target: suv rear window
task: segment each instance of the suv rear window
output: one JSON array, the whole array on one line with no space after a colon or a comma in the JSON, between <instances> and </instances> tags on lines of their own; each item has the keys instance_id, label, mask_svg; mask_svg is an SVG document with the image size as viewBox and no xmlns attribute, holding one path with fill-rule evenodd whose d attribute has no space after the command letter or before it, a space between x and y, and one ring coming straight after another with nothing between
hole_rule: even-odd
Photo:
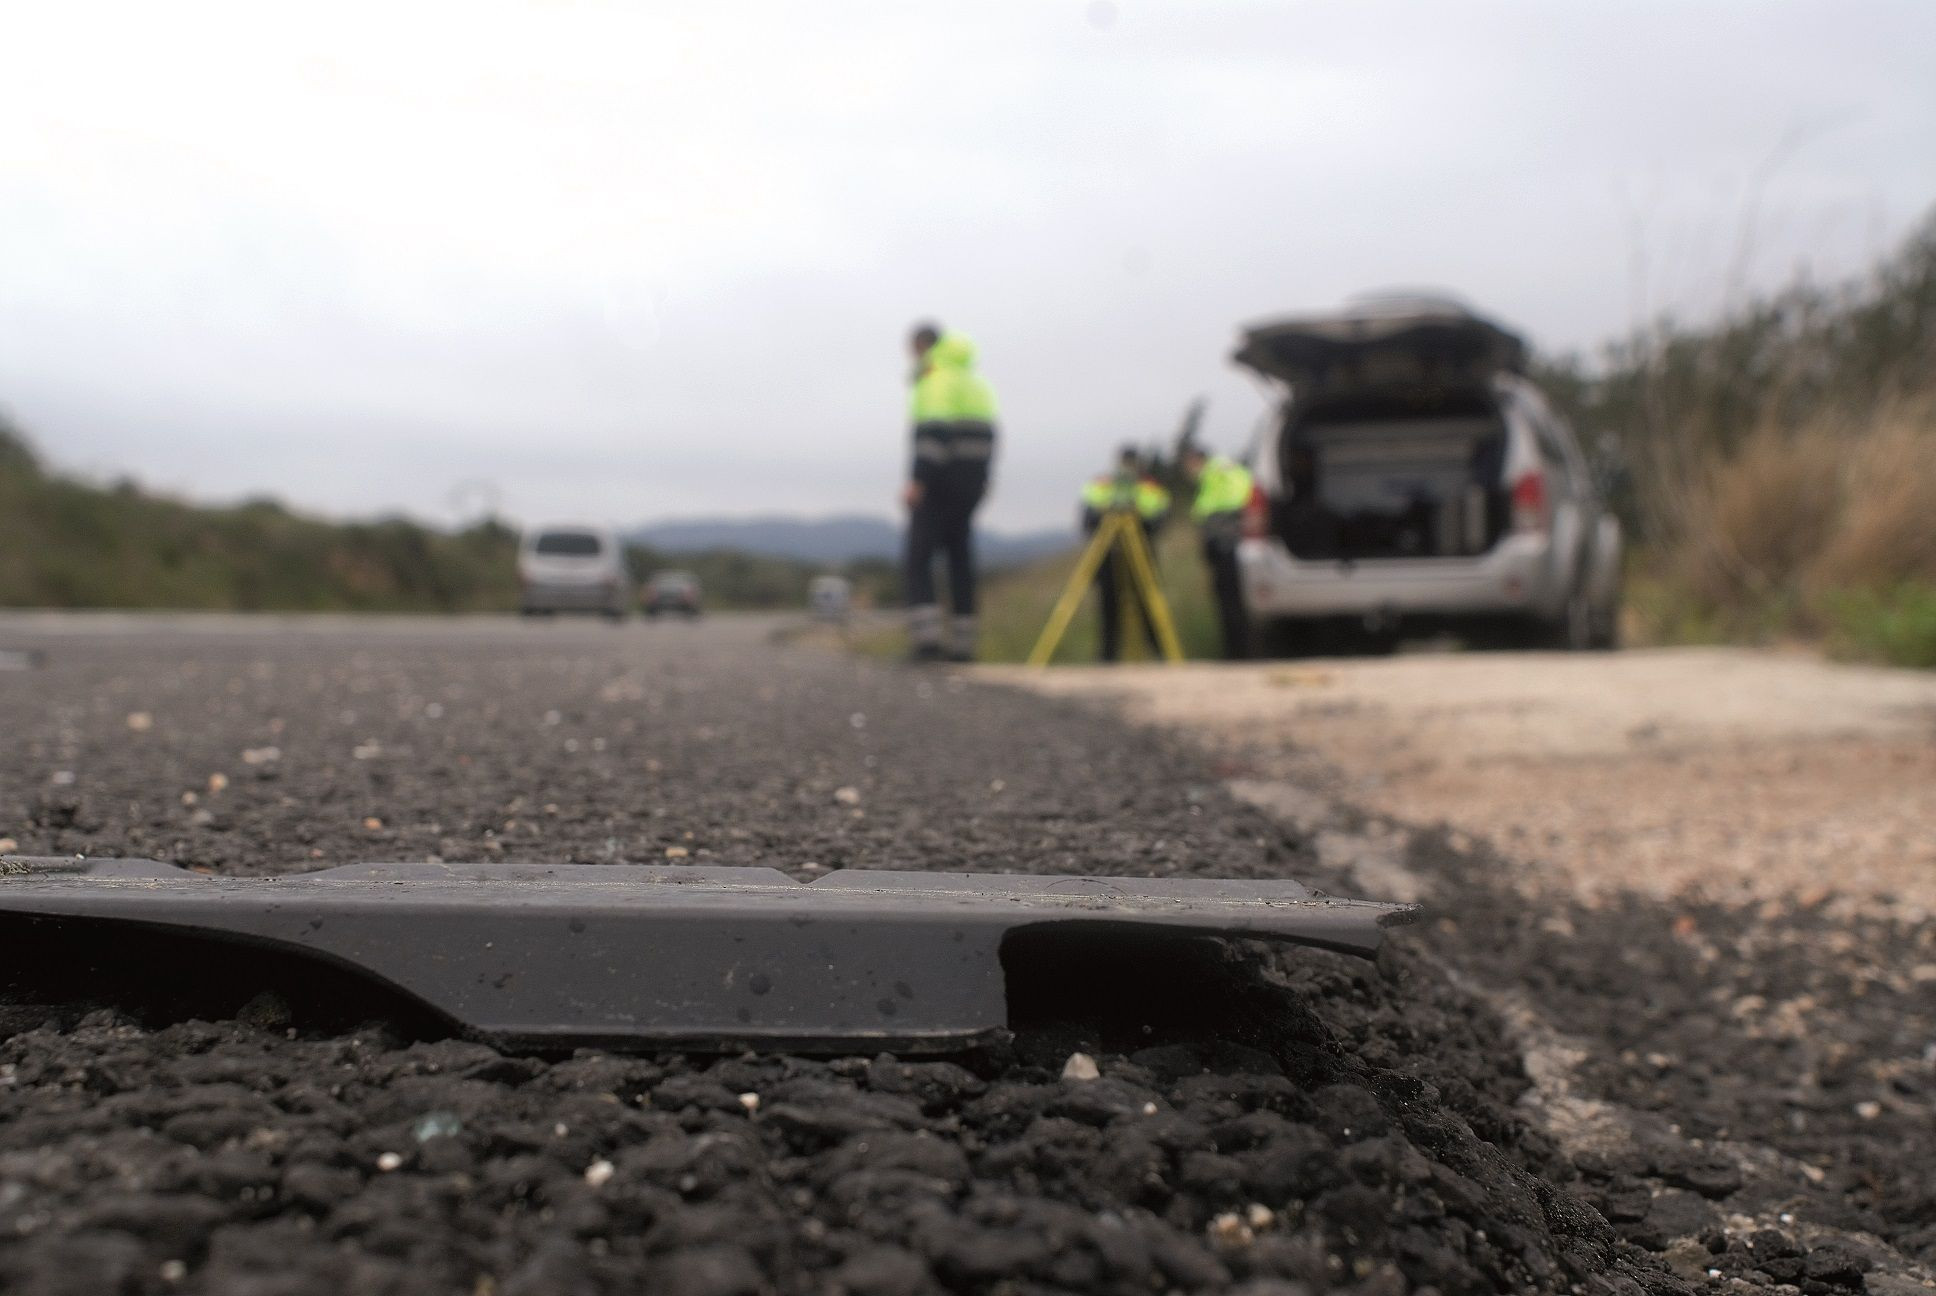
<instances>
[{"instance_id":1,"label":"suv rear window","mask_svg":"<svg viewBox=\"0 0 1936 1296\"><path fill-rule=\"evenodd\" d=\"M539 534L532 551L538 555L586 557L598 556L602 551L601 539L598 535L586 532L551 531Z\"/></svg>"}]
</instances>

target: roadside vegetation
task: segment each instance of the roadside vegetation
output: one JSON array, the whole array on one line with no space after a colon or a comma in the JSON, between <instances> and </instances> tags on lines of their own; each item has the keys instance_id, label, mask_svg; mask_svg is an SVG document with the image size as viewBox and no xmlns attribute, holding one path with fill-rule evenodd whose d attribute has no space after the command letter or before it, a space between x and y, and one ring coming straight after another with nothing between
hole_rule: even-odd
<instances>
[{"instance_id":1,"label":"roadside vegetation","mask_svg":"<svg viewBox=\"0 0 1936 1296\"><path fill-rule=\"evenodd\" d=\"M977 659L988 664L1026 662L1082 554L1080 539L1072 534L1069 550L988 574L983 581ZM1153 554L1182 648L1189 658L1215 658L1220 650L1215 610L1194 527L1176 520L1157 535ZM1053 655L1052 664L1092 664L1097 660L1100 625L1099 600L1092 587ZM847 637L849 645L870 656L892 659L908 652L907 636L898 624L878 625ZM1125 636L1124 661L1155 660L1156 655L1138 632Z\"/></svg>"},{"instance_id":2,"label":"roadside vegetation","mask_svg":"<svg viewBox=\"0 0 1936 1296\"><path fill-rule=\"evenodd\" d=\"M100 486L49 470L21 431L0 417L0 606L264 611L507 612L517 608L516 531L502 521L487 518L457 531L444 531L399 518L336 523L299 514L267 498L227 507L197 505L150 493L130 482ZM641 578L660 569L685 569L699 576L710 608L803 607L808 583L825 565L729 552L669 556L635 547L628 557ZM893 598L895 565L875 560L844 567L862 604Z\"/></svg>"},{"instance_id":3,"label":"roadside vegetation","mask_svg":"<svg viewBox=\"0 0 1936 1296\"><path fill-rule=\"evenodd\" d=\"M1663 320L1590 360L1577 357L1547 363L1537 377L1569 408L1589 444L1599 444L1616 467L1616 496L1635 544L1629 588L1640 638L1655 642L1816 641L1845 654L1913 666L1936 666L1936 218L1932 218L1891 257L1858 282L1826 287L1804 281L1735 311L1714 328L1694 331Z\"/></svg>"},{"instance_id":4,"label":"roadside vegetation","mask_svg":"<svg viewBox=\"0 0 1936 1296\"><path fill-rule=\"evenodd\" d=\"M299 515L268 499L227 507L198 506L148 493L131 483L97 486L47 470L18 429L0 420L0 605L17 607L214 609L296 611L475 611L516 606L515 535L504 525L489 520L457 533L439 532L402 519L338 524Z\"/></svg>"},{"instance_id":5,"label":"roadside vegetation","mask_svg":"<svg viewBox=\"0 0 1936 1296\"><path fill-rule=\"evenodd\" d=\"M1026 660L1083 551L1079 548L992 576L982 619L978 656L989 662L1018 662ZM1153 554L1183 649L1191 658L1217 656L1219 649L1215 611L1194 528L1177 521L1158 535ZM1094 662L1097 656L1100 621L1097 596L1091 591L1052 659L1055 663ZM1125 658L1131 661L1155 656L1139 633L1125 636Z\"/></svg>"},{"instance_id":6,"label":"roadside vegetation","mask_svg":"<svg viewBox=\"0 0 1936 1296\"><path fill-rule=\"evenodd\" d=\"M900 585L899 565L886 559L860 559L841 564L819 563L727 549L690 553L661 553L641 545L628 548L628 558L634 574L642 581L657 571L684 571L693 574L701 584L706 607L717 610L781 610L806 608L809 583L820 574L843 575L852 583L855 607L870 608L898 601Z\"/></svg>"}]
</instances>

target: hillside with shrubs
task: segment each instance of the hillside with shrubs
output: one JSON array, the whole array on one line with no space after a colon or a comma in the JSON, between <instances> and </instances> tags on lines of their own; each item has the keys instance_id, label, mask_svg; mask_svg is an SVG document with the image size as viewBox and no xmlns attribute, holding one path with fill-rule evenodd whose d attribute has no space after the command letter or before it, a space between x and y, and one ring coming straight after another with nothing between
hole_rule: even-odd
<instances>
[{"instance_id":1,"label":"hillside with shrubs","mask_svg":"<svg viewBox=\"0 0 1936 1296\"><path fill-rule=\"evenodd\" d=\"M1545 363L1539 377L1571 411L1584 436L1612 463L1616 494L1636 543L1630 591L1642 635L1658 642L1820 640L1847 654L1936 667L1936 220L1933 216L1881 265L1857 281L1827 286L1803 281L1732 311L1716 326L1689 329L1663 320L1593 356Z\"/></svg>"}]
</instances>

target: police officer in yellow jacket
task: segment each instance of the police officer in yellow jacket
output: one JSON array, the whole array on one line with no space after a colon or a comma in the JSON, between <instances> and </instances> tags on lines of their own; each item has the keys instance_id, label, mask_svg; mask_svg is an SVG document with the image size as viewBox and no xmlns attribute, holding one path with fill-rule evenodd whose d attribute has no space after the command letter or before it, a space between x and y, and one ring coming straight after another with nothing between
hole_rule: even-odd
<instances>
[{"instance_id":1,"label":"police officer in yellow jacket","mask_svg":"<svg viewBox=\"0 0 1936 1296\"><path fill-rule=\"evenodd\" d=\"M972 660L975 645L976 583L972 544L972 518L986 491L995 448L997 411L991 388L974 370L975 348L964 336L922 323L910 335L916 370L911 400L913 453L910 477L902 495L909 512L906 554L906 587L912 655L917 661ZM953 617L945 644L934 570L937 557L945 558Z\"/></svg>"},{"instance_id":2,"label":"police officer in yellow jacket","mask_svg":"<svg viewBox=\"0 0 1936 1296\"><path fill-rule=\"evenodd\" d=\"M1187 445L1179 459L1183 475L1195 488L1191 514L1200 531L1218 611L1225 659L1236 660L1246 656L1248 649L1248 620L1243 600L1237 551L1243 530L1243 514L1253 494L1252 474L1244 465L1226 457L1208 455L1199 445Z\"/></svg>"},{"instance_id":3,"label":"police officer in yellow jacket","mask_svg":"<svg viewBox=\"0 0 1936 1296\"><path fill-rule=\"evenodd\" d=\"M1083 531L1092 535L1110 512L1129 511L1136 517L1146 543L1150 543L1172 505L1169 492L1143 469L1141 457L1133 446L1124 446L1119 454L1115 472L1099 476L1084 486L1081 497ZM1098 569L1095 582L1100 599L1101 626L1099 659L1106 662L1118 661L1121 652L1122 600L1128 574L1124 561L1112 545ZM1148 609L1140 597L1131 596L1153 656L1162 653Z\"/></svg>"}]
</instances>

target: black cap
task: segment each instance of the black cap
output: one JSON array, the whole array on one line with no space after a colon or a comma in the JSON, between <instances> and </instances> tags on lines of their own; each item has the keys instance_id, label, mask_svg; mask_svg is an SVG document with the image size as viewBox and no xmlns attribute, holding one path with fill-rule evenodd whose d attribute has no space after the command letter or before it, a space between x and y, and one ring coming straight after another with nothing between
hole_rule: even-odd
<instances>
[{"instance_id":1,"label":"black cap","mask_svg":"<svg viewBox=\"0 0 1936 1296\"><path fill-rule=\"evenodd\" d=\"M939 338L942 330L939 325L931 321L922 321L914 325L910 333L910 340L915 344L924 348L932 346Z\"/></svg>"}]
</instances>

